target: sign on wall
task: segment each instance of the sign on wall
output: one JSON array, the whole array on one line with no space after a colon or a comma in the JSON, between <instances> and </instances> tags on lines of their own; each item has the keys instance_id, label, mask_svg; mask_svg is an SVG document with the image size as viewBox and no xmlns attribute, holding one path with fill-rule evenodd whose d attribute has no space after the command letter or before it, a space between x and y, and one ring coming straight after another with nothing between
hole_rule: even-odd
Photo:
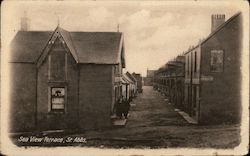
<instances>
[{"instance_id":1,"label":"sign on wall","mask_svg":"<svg viewBox=\"0 0 250 156\"><path fill-rule=\"evenodd\" d=\"M51 106L52 110L64 109L64 105L65 101L64 100L65 92L65 88L52 88L51 91Z\"/></svg>"},{"instance_id":2,"label":"sign on wall","mask_svg":"<svg viewBox=\"0 0 250 156\"><path fill-rule=\"evenodd\" d=\"M210 66L210 70L213 72L223 72L223 50L213 50L211 51Z\"/></svg>"}]
</instances>

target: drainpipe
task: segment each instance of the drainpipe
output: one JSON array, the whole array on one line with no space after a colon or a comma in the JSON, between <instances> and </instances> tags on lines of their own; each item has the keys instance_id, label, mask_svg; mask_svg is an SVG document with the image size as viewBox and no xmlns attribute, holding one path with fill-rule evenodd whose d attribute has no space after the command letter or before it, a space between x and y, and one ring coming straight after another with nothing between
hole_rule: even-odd
<instances>
[{"instance_id":1,"label":"drainpipe","mask_svg":"<svg viewBox=\"0 0 250 156\"><path fill-rule=\"evenodd\" d=\"M38 97L37 93L39 92L37 92L38 86L38 68L36 65L36 90L35 97L36 95L35 99L36 99L35 107L34 110L35 108L34 112L35 110L34 114L35 122L34 120L35 124L35 131L39 130L38 129L38 127L37 122L38 124L37 117L37 105L38 101L37 97Z\"/></svg>"}]
</instances>

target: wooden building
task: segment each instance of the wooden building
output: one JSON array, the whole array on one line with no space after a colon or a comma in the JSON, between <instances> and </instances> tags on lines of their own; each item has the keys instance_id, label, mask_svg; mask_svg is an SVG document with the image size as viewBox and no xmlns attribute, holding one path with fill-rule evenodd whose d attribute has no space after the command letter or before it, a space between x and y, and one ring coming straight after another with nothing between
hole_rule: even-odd
<instances>
[{"instance_id":1,"label":"wooden building","mask_svg":"<svg viewBox=\"0 0 250 156\"><path fill-rule=\"evenodd\" d=\"M136 92L138 93L142 93L143 89L142 91L142 78L141 74L133 72L132 75L136 78L137 84L137 88L136 86L137 90Z\"/></svg>"},{"instance_id":2,"label":"wooden building","mask_svg":"<svg viewBox=\"0 0 250 156\"><path fill-rule=\"evenodd\" d=\"M134 87L134 82L128 77L126 73L124 74L123 74L122 78L123 78L122 93L123 96L125 100L129 101L129 98L130 100L133 96L133 92L132 94Z\"/></svg>"},{"instance_id":3,"label":"wooden building","mask_svg":"<svg viewBox=\"0 0 250 156\"><path fill-rule=\"evenodd\" d=\"M185 76L185 107L189 115L199 123L203 124L216 123L239 123L241 114L241 69L240 71L241 63L241 54L242 32L242 16L240 12L226 21L225 20L225 15L212 15L212 31L210 35L196 46L186 52L185 57L186 61Z\"/></svg>"},{"instance_id":4,"label":"wooden building","mask_svg":"<svg viewBox=\"0 0 250 156\"><path fill-rule=\"evenodd\" d=\"M126 72L126 76L132 81L131 83L131 87L130 94L132 98L136 96L137 84L136 78L130 73L128 72Z\"/></svg>"},{"instance_id":5,"label":"wooden building","mask_svg":"<svg viewBox=\"0 0 250 156\"><path fill-rule=\"evenodd\" d=\"M122 82L122 70L125 66L124 50L123 43L123 34L119 32L69 32L59 27L52 31L18 31L11 44L10 58L11 74L11 88L10 99L11 103L10 112L10 132L24 131L68 129L92 129L112 126L110 119L115 102L120 93Z\"/></svg>"}]
</instances>

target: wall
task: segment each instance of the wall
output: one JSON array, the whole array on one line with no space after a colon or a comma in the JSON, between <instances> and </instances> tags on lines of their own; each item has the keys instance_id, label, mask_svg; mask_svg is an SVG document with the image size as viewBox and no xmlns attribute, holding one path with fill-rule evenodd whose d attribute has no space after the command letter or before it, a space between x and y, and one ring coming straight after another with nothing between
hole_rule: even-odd
<instances>
[{"instance_id":1,"label":"wall","mask_svg":"<svg viewBox=\"0 0 250 156\"><path fill-rule=\"evenodd\" d=\"M111 113L112 95L112 91L113 87L112 82L112 65L104 65L84 64L80 64L80 70L79 93L79 118L80 128L85 129L93 129L101 127L107 127L111 125L110 119Z\"/></svg>"},{"instance_id":2,"label":"wall","mask_svg":"<svg viewBox=\"0 0 250 156\"><path fill-rule=\"evenodd\" d=\"M78 68L75 61L71 55L65 51L61 54L66 55L67 59L61 61L67 61L66 66L65 75L60 75L66 78L66 80L61 82L54 81L48 80L49 74L48 76L49 70L49 61L48 56L43 63L39 68L38 73L37 96L37 112L38 126L39 130L63 129L74 129L78 127ZM50 111L50 87L54 87L52 86L57 87L66 86L65 110L65 112L54 112ZM53 52L53 48L52 50L51 52Z\"/></svg>"},{"instance_id":3,"label":"wall","mask_svg":"<svg viewBox=\"0 0 250 156\"><path fill-rule=\"evenodd\" d=\"M241 19L239 15L238 17L234 19L204 43L202 44L201 77L203 80L201 83L201 104L200 102L201 117L200 119L201 123L215 123L234 122L239 123L240 117L241 106L240 105L240 93L241 75L240 71L241 43L241 25L240 27ZM211 50L224 50L224 67L223 72L210 72L210 54ZM205 81L203 77L208 77Z\"/></svg>"},{"instance_id":4,"label":"wall","mask_svg":"<svg viewBox=\"0 0 250 156\"><path fill-rule=\"evenodd\" d=\"M13 132L33 131L35 128L35 115L36 93L36 65L34 64L18 63L11 63L10 66L11 66L10 73L11 71L10 79L11 77L10 92L10 131Z\"/></svg>"}]
</instances>

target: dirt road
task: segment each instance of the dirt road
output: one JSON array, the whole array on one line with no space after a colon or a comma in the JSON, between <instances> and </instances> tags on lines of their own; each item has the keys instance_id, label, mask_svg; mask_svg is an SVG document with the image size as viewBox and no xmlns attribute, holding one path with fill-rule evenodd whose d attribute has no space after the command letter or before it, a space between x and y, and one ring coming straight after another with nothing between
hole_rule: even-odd
<instances>
[{"instance_id":1,"label":"dirt road","mask_svg":"<svg viewBox=\"0 0 250 156\"><path fill-rule=\"evenodd\" d=\"M132 106L126 126L117 128L117 127L105 129L84 131L72 134L59 133L53 134L48 134L48 136L55 137L62 137L65 139L69 138L67 137L78 138L79 142L70 143L66 142L65 143L43 144L43 146L52 146L50 145L59 146L92 146L104 148L108 147L117 148L157 148L180 147L224 148L232 148L238 145L240 141L240 130L238 125L201 126L188 124L178 113L174 111L175 107L167 103L162 95L158 92L153 90L152 87L143 87L143 94L138 95L138 97L133 100L131 104L135 104L137 106ZM80 142L82 138L85 142Z\"/></svg>"},{"instance_id":2,"label":"dirt road","mask_svg":"<svg viewBox=\"0 0 250 156\"><path fill-rule=\"evenodd\" d=\"M96 145L112 147L149 147L153 148L168 147L202 147L225 148L231 148L235 146L239 143L240 139L239 132L239 128L237 125L213 126L202 126L192 125L186 122L178 113L174 111L175 107L172 105L170 105L166 102L164 97L158 92L153 90L152 87L148 87L144 86L143 90L143 94L141 94L130 104L136 104L136 107L131 107L130 115L127 124L124 128L117 128L105 130L97 131L92 131L86 132L84 136L89 137L88 145Z\"/></svg>"}]
</instances>

